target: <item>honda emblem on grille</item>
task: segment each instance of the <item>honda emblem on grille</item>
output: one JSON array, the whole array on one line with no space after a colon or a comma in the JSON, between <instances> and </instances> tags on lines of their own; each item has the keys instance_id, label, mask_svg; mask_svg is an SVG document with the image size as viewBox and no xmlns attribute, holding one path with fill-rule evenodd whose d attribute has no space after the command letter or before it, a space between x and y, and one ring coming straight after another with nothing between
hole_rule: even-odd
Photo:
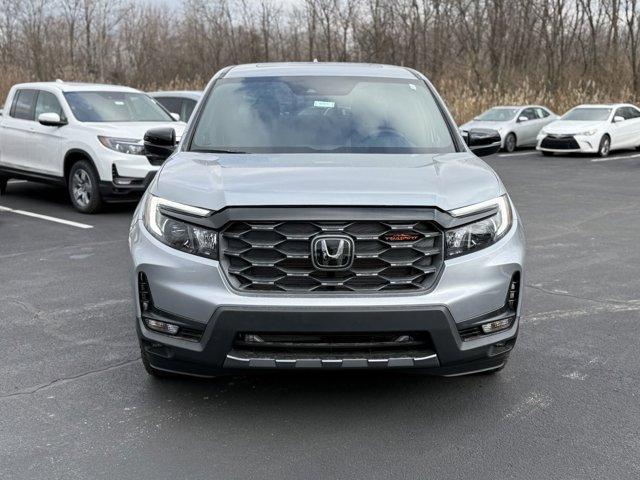
<instances>
[{"instance_id":1,"label":"honda emblem on grille","mask_svg":"<svg viewBox=\"0 0 640 480\"><path fill-rule=\"evenodd\" d=\"M354 258L354 242L350 237L343 235L324 235L313 238L311 245L311 254L314 267L321 270L329 270L346 269L352 266Z\"/></svg>"}]
</instances>

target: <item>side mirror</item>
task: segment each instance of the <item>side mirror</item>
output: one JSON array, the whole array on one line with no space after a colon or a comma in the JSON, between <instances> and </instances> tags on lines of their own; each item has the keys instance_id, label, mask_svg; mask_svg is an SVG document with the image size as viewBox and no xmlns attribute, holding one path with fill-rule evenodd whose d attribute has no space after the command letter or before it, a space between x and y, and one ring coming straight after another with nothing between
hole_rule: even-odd
<instances>
[{"instance_id":1,"label":"side mirror","mask_svg":"<svg viewBox=\"0 0 640 480\"><path fill-rule=\"evenodd\" d=\"M518 119L518 122L527 122L529 120L528 117L524 116L520 116Z\"/></svg>"},{"instance_id":2,"label":"side mirror","mask_svg":"<svg viewBox=\"0 0 640 480\"><path fill-rule=\"evenodd\" d=\"M621 116L614 116L613 121L613 123L617 123L622 122L626 119L625 118Z\"/></svg>"},{"instance_id":3,"label":"side mirror","mask_svg":"<svg viewBox=\"0 0 640 480\"><path fill-rule=\"evenodd\" d=\"M53 126L57 127L62 126L67 124L67 121L62 119L59 114L51 112L43 113L38 116L38 122L45 126Z\"/></svg>"},{"instance_id":4,"label":"side mirror","mask_svg":"<svg viewBox=\"0 0 640 480\"><path fill-rule=\"evenodd\" d=\"M160 163L167 159L175 150L176 142L176 138L175 129L168 127L158 128L149 130L145 133L144 138L145 153L153 165L154 160Z\"/></svg>"},{"instance_id":5,"label":"side mirror","mask_svg":"<svg viewBox=\"0 0 640 480\"><path fill-rule=\"evenodd\" d=\"M171 113L171 117L172 116L174 120L179 121L180 121L180 115L177 113Z\"/></svg>"},{"instance_id":6,"label":"side mirror","mask_svg":"<svg viewBox=\"0 0 640 480\"><path fill-rule=\"evenodd\" d=\"M475 155L479 157L491 155L497 153L500 149L502 145L502 140L500 135L497 131L488 129L472 129L466 132L461 132L466 144Z\"/></svg>"}]
</instances>

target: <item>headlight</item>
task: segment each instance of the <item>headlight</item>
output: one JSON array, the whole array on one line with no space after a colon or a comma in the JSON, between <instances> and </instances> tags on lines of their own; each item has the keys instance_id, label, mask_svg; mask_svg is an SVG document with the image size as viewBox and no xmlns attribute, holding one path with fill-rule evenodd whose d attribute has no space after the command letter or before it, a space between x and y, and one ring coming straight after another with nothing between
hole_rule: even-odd
<instances>
[{"instance_id":1,"label":"headlight","mask_svg":"<svg viewBox=\"0 0 640 480\"><path fill-rule=\"evenodd\" d=\"M117 138L112 137L98 136L98 138L102 145L112 150L122 153L134 155L143 155L145 150L144 145L140 141L135 139Z\"/></svg>"},{"instance_id":2,"label":"headlight","mask_svg":"<svg viewBox=\"0 0 640 480\"><path fill-rule=\"evenodd\" d=\"M544 129L541 129L539 133L542 135L547 135L548 133L548 131L547 130L543 128Z\"/></svg>"},{"instance_id":3,"label":"headlight","mask_svg":"<svg viewBox=\"0 0 640 480\"><path fill-rule=\"evenodd\" d=\"M597 129L593 129L579 133L575 134L577 135L582 136L591 136L596 134L597 133Z\"/></svg>"},{"instance_id":4,"label":"headlight","mask_svg":"<svg viewBox=\"0 0 640 480\"><path fill-rule=\"evenodd\" d=\"M462 216L477 213L497 207L498 211L490 217L453 229L446 231L446 257L450 258L473 252L487 247L495 243L507 233L512 224L512 211L508 197L504 195L495 199L479 204L461 208L450 212L454 216Z\"/></svg>"},{"instance_id":5,"label":"headlight","mask_svg":"<svg viewBox=\"0 0 640 480\"><path fill-rule=\"evenodd\" d=\"M184 252L216 260L218 253L218 239L216 231L179 220L170 216L170 210L199 217L207 216L210 212L207 210L180 204L152 195L148 195L144 212L144 224L147 230L156 238L163 243L171 247ZM163 207L168 214L161 211Z\"/></svg>"}]
</instances>

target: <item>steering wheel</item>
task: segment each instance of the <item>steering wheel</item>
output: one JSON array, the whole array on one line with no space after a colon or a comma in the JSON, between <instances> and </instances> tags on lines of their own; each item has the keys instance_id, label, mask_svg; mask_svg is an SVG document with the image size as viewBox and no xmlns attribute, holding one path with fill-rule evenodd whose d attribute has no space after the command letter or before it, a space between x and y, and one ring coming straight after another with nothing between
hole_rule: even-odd
<instances>
[{"instance_id":1,"label":"steering wheel","mask_svg":"<svg viewBox=\"0 0 640 480\"><path fill-rule=\"evenodd\" d=\"M368 136L364 139L363 143L370 146L385 147L411 147L412 145L410 141L406 137L390 127L382 126L383 127L378 127L376 132Z\"/></svg>"}]
</instances>

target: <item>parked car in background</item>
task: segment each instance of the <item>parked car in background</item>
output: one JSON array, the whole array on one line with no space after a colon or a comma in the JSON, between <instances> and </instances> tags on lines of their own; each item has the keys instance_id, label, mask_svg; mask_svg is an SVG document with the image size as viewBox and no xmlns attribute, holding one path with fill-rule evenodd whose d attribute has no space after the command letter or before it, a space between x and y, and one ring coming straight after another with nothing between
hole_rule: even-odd
<instances>
[{"instance_id":1,"label":"parked car in background","mask_svg":"<svg viewBox=\"0 0 640 480\"><path fill-rule=\"evenodd\" d=\"M607 104L603 105L585 104L573 108L558 120L545 127L539 134L537 149L547 156L556 153L596 153L601 157L606 157L611 150L640 148L640 111L636 106L629 104Z\"/></svg>"},{"instance_id":2,"label":"parked car in background","mask_svg":"<svg viewBox=\"0 0 640 480\"><path fill-rule=\"evenodd\" d=\"M177 121L146 94L128 87L92 84L79 84L57 81L50 82L17 84L11 88L4 109L5 114L0 119L0 181L5 182L12 177L45 182L66 186L73 204L77 210L86 213L97 212L104 202L138 199L164 160L146 152L143 143L144 133L151 128L161 126L171 127L179 140L186 124Z\"/></svg>"},{"instance_id":3,"label":"parked car in background","mask_svg":"<svg viewBox=\"0 0 640 480\"><path fill-rule=\"evenodd\" d=\"M498 131L501 137L503 151L512 152L518 147L535 146L538 133L545 126L560 118L546 107L535 105L526 106L503 106L491 108L460 127L463 131L475 128L486 128Z\"/></svg>"},{"instance_id":4,"label":"parked car in background","mask_svg":"<svg viewBox=\"0 0 640 480\"><path fill-rule=\"evenodd\" d=\"M171 113L179 115L179 119L187 123L196 105L202 95L203 91L159 91L148 93Z\"/></svg>"},{"instance_id":5,"label":"parked car in background","mask_svg":"<svg viewBox=\"0 0 640 480\"><path fill-rule=\"evenodd\" d=\"M446 376L497 371L504 366L517 338L523 286L524 234L520 219L496 173L476 156L497 153L501 143L497 132L471 129L463 140L439 95L424 76L409 68L362 64L288 63L228 67L215 76L180 145L150 185L132 220L129 243L134 265L135 315L143 363L149 374L160 377L178 373L201 376L246 370L407 370ZM149 130L144 139L157 147L165 144L167 156L175 146L170 128Z\"/></svg>"}]
</instances>

